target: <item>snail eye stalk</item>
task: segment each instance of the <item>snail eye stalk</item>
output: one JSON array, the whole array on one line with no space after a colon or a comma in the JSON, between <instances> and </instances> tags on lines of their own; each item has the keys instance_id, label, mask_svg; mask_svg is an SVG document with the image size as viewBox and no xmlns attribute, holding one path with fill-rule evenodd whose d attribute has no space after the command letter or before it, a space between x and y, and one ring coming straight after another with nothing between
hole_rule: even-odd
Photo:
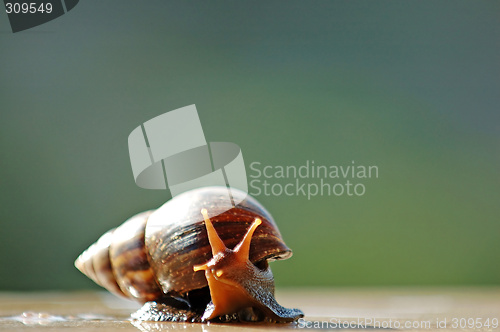
<instances>
[{"instance_id":1,"label":"snail eye stalk","mask_svg":"<svg viewBox=\"0 0 500 332\"><path fill-rule=\"evenodd\" d=\"M212 223L209 218L207 210L203 208L201 212L204 218L210 244L212 251L213 256L215 256L220 253L226 251L227 249L225 245L218 235Z\"/></svg>"},{"instance_id":2,"label":"snail eye stalk","mask_svg":"<svg viewBox=\"0 0 500 332\"><path fill-rule=\"evenodd\" d=\"M236 253L236 257L241 260L246 261L244 260L249 260L250 246L252 238L253 235L257 227L262 223L261 219L258 218L257 217L248 230L241 242L234 248L234 252Z\"/></svg>"}]
</instances>

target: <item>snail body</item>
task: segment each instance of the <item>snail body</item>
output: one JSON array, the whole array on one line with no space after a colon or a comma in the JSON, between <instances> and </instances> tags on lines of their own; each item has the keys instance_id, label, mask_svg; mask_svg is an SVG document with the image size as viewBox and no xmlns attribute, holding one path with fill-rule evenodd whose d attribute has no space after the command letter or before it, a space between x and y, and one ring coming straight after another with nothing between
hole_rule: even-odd
<instances>
[{"instance_id":1,"label":"snail body","mask_svg":"<svg viewBox=\"0 0 500 332\"><path fill-rule=\"evenodd\" d=\"M288 258L293 254L283 240L274 220L261 204L241 191L230 188L231 195L228 199L228 187L208 187L192 190L175 197L154 211L148 211L135 215L120 226L107 232L76 259L75 266L88 277L114 294L134 299L145 305L132 317L145 320L189 321L228 320L269 320L279 322L291 322L303 316L301 310L283 308L274 299L274 278L267 262L275 260ZM233 199L242 203L233 205Z\"/></svg>"}]
</instances>

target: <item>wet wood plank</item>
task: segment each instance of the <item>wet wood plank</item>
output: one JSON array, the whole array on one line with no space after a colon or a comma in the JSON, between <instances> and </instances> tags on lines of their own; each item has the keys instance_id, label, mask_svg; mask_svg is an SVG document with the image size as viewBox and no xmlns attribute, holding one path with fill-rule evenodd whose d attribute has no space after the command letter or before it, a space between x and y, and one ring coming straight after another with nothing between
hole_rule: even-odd
<instances>
[{"instance_id":1,"label":"wet wood plank","mask_svg":"<svg viewBox=\"0 0 500 332\"><path fill-rule=\"evenodd\" d=\"M130 313L137 309L138 305L104 292L78 292L0 293L0 330L33 331L37 330L54 331L160 331L168 330L219 331L285 330L306 328L328 330L378 328L400 330L451 331L465 330L484 331L500 331L497 326L500 315L500 287L490 287L488 288L401 288L373 289L369 288L349 289L313 289L281 290L277 292L278 301L285 306L302 308L306 315L306 319L295 324L272 325L266 324L248 324L244 325L226 324L201 324L134 322L129 319ZM483 326L488 322L490 326Z\"/></svg>"}]
</instances>

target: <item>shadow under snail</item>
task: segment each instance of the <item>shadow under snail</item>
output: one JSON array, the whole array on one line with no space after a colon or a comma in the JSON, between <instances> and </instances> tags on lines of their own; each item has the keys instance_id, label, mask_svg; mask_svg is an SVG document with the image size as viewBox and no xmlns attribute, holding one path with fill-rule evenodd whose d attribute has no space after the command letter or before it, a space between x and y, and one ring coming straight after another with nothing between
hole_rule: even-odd
<instances>
[{"instance_id":1,"label":"shadow under snail","mask_svg":"<svg viewBox=\"0 0 500 332\"><path fill-rule=\"evenodd\" d=\"M153 321L180 321L195 322L218 321L257 321L292 322L304 316L301 310L284 308L274 298L274 278L267 262L291 257L292 251L285 244L273 219L267 210L253 198L240 191L231 188L232 197L228 198L228 187L206 187L189 191L173 198L156 210L148 211L135 215L120 226L107 232L76 259L75 265L80 271L98 284L115 294L134 299L145 305L131 316L135 319ZM235 207L232 201L242 201Z\"/></svg>"}]
</instances>

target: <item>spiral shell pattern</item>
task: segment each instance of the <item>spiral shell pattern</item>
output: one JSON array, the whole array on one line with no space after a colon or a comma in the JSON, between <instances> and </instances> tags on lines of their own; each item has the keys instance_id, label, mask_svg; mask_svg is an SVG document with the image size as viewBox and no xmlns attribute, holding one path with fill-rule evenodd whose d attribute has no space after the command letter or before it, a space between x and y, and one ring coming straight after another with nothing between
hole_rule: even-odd
<instances>
[{"instance_id":1,"label":"spiral shell pattern","mask_svg":"<svg viewBox=\"0 0 500 332\"><path fill-rule=\"evenodd\" d=\"M162 293L148 259L148 254L145 248L144 235L146 223L152 211L147 211L134 216L117 228L109 231L79 256L75 262L75 266L92 280L112 293L145 302L160 298Z\"/></svg>"}]
</instances>

